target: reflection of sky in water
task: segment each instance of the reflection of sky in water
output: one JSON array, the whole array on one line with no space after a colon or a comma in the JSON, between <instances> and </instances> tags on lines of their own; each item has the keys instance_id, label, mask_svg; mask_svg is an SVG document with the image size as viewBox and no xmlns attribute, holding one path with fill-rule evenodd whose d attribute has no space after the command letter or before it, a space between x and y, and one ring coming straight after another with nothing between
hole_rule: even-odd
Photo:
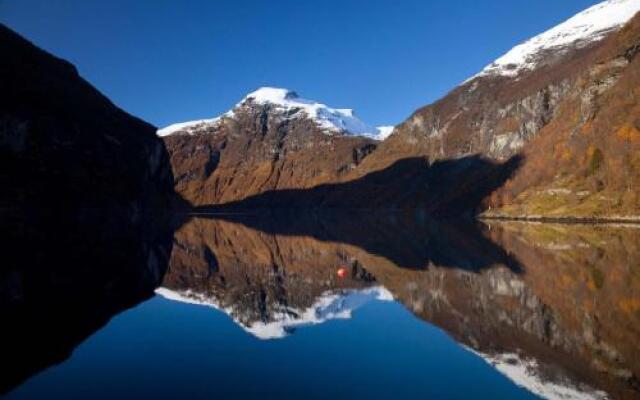
<instances>
[{"instance_id":1,"label":"reflection of sky in water","mask_svg":"<svg viewBox=\"0 0 640 400\"><path fill-rule=\"evenodd\" d=\"M633 374L634 358L623 358L639 339L632 329L618 321L627 321L637 314L638 283L633 269L640 257L634 249L640 241L640 231L621 226L503 223L470 226L399 218L387 221L323 220L319 231L317 220L282 221L286 234L277 234L281 226L252 219L249 226L241 222L195 218L176 231L169 267L154 298L115 316L106 326L82 341L68 360L37 374L9 394L8 398L113 398L117 397L190 398L349 398L524 399L540 397L556 399L601 399L606 394L593 388L626 391L625 381L593 369L595 364L623 375Z\"/></svg>"},{"instance_id":2,"label":"reflection of sky in water","mask_svg":"<svg viewBox=\"0 0 640 400\"><path fill-rule=\"evenodd\" d=\"M285 340L263 341L245 333L222 312L214 312L209 308L167 300L158 296L114 318L107 326L78 347L69 360L36 376L15 391L10 398L122 398L136 394L149 398L261 398L436 398L459 399L477 398L496 399L534 399L533 395L515 385L480 358L460 347L442 331L417 319L398 303L386 301L371 301L354 311L350 320L333 320L308 329L299 330Z\"/></svg>"}]
</instances>

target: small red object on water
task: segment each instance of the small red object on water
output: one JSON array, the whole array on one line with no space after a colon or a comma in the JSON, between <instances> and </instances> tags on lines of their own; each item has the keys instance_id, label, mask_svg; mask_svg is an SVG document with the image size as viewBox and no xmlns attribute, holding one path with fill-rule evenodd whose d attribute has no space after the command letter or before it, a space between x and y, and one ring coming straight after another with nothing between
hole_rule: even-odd
<instances>
[{"instance_id":1,"label":"small red object on water","mask_svg":"<svg viewBox=\"0 0 640 400\"><path fill-rule=\"evenodd\" d=\"M344 278L346 276L347 270L344 268L340 268L337 270L337 274L339 278Z\"/></svg>"}]
</instances>

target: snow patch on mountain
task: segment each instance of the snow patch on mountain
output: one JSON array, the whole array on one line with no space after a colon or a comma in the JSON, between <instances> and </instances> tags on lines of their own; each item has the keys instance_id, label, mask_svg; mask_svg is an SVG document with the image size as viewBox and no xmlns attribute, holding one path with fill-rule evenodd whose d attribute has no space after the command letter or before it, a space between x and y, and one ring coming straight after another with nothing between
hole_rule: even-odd
<instances>
[{"instance_id":1,"label":"snow patch on mountain","mask_svg":"<svg viewBox=\"0 0 640 400\"><path fill-rule=\"evenodd\" d=\"M319 102L302 98L295 92L287 89L270 87L263 87L245 96L231 111L220 117L173 124L156 132L160 136L166 136L177 132L191 134L201 131L208 127L215 127L224 117L233 118L236 109L254 104L265 106L269 105L283 118L293 119L298 118L309 118L320 128L329 133L369 137L376 140L382 140L390 134L393 128L388 126L372 127L356 117L352 109L335 109Z\"/></svg>"},{"instance_id":2,"label":"snow patch on mountain","mask_svg":"<svg viewBox=\"0 0 640 400\"><path fill-rule=\"evenodd\" d=\"M178 123L173 124L161 129L157 130L157 135L161 137L170 135L177 132L188 134L192 134L206 130L204 129L216 127L221 122L223 118L233 118L235 113L231 110L215 118L197 120Z\"/></svg>"},{"instance_id":3,"label":"snow patch on mountain","mask_svg":"<svg viewBox=\"0 0 640 400\"><path fill-rule=\"evenodd\" d=\"M373 137L377 140L383 140L387 138L387 137L391 135L395 127L393 126L378 126L377 128L376 126L377 133L378 131L377 136Z\"/></svg>"},{"instance_id":4,"label":"snow patch on mountain","mask_svg":"<svg viewBox=\"0 0 640 400\"><path fill-rule=\"evenodd\" d=\"M300 327L320 324L330 320L351 318L352 311L373 300L384 301L393 301L393 296L388 290L381 286L377 286L364 289L343 290L334 292L325 292L307 309L298 309L291 307L286 307L271 314L269 321L255 321L249 324L243 323L233 308L220 306L217 299L208 295L189 290L183 291L177 291L162 287L157 289L156 294L170 300L211 307L228 315L247 332L259 339L265 340L283 338L289 335L295 328Z\"/></svg>"},{"instance_id":5,"label":"snow patch on mountain","mask_svg":"<svg viewBox=\"0 0 640 400\"><path fill-rule=\"evenodd\" d=\"M640 10L640 0L608 0L595 5L577 14L571 18L549 30L515 47L486 67L478 74L466 81L467 82L477 77L486 76L502 76L513 77L526 70L531 70L537 67L544 57L542 53L549 50L556 51L561 51L572 46L579 48L603 39L611 32L620 28Z\"/></svg>"},{"instance_id":6,"label":"snow patch on mountain","mask_svg":"<svg viewBox=\"0 0 640 400\"><path fill-rule=\"evenodd\" d=\"M170 135L176 132L182 132L190 134L203 129L208 126L214 126L218 124L221 118L217 117L216 118L191 121L173 124L161 129L157 130L157 135L161 137Z\"/></svg>"}]
</instances>

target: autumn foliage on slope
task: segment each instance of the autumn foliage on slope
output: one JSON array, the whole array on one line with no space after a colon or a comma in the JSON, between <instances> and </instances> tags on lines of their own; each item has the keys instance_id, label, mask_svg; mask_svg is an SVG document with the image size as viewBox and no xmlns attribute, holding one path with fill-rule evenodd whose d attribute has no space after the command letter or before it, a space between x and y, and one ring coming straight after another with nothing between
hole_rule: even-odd
<instances>
[{"instance_id":1,"label":"autumn foliage on slope","mask_svg":"<svg viewBox=\"0 0 640 400\"><path fill-rule=\"evenodd\" d=\"M559 107L557 114L524 149L525 162L522 168L505 186L494 193L486 204L491 208L501 207L499 213L511 215L570 216L627 216L640 214L640 81L640 15L636 15L620 32L608 38L597 53L598 61L582 72L572 92Z\"/></svg>"}]
</instances>

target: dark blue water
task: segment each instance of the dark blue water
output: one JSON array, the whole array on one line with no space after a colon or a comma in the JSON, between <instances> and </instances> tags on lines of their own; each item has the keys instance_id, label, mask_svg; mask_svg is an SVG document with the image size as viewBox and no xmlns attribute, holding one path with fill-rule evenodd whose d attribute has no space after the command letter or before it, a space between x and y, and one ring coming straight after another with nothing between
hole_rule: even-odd
<instances>
[{"instance_id":1,"label":"dark blue water","mask_svg":"<svg viewBox=\"0 0 640 400\"><path fill-rule=\"evenodd\" d=\"M554 399L569 400L634 399L640 392L640 281L638 277L640 229L614 225L606 226L438 221L413 216L297 215L281 216L234 215L188 217L172 229L142 229L105 218L69 223L68 219L13 221L0 238L5 250L0 268L0 349L5 367L0 377L0 395L10 399L301 399Z\"/></svg>"},{"instance_id":2,"label":"dark blue water","mask_svg":"<svg viewBox=\"0 0 640 400\"><path fill-rule=\"evenodd\" d=\"M81 344L67 361L43 371L6 397L12 399L58 398L64 399L165 398L209 399L214 398L276 398L291 399L308 398L445 399L533 399L533 395L513 383L480 358L457 344L442 331L418 319L396 302L374 300L355 310L350 319L331 320L320 324L301 328L283 339L260 340L247 333L225 314L212 308L172 301L157 296L113 318L108 325Z\"/></svg>"}]
</instances>

